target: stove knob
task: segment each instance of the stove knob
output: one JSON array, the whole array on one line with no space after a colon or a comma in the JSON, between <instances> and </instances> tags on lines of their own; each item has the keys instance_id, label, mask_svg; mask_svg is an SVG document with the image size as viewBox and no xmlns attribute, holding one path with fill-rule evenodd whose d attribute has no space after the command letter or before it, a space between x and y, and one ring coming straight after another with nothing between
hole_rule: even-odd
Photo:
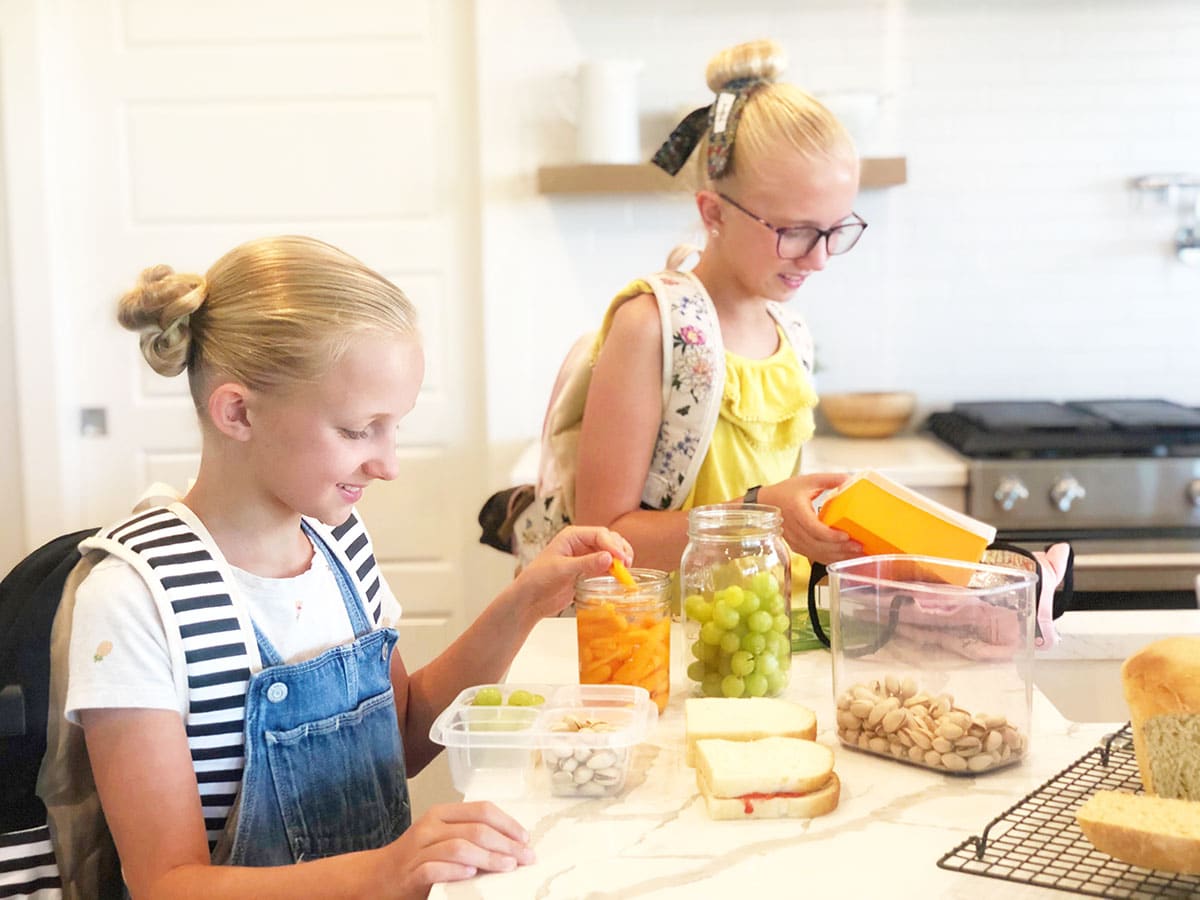
<instances>
[{"instance_id":1,"label":"stove knob","mask_svg":"<svg viewBox=\"0 0 1200 900\"><path fill-rule=\"evenodd\" d=\"M1074 477L1068 476L1059 480L1051 489L1050 498L1060 511L1068 513L1074 501L1086 498L1086 490Z\"/></svg>"},{"instance_id":2,"label":"stove knob","mask_svg":"<svg viewBox=\"0 0 1200 900\"><path fill-rule=\"evenodd\" d=\"M993 495L994 499L1004 511L1012 511L1018 502L1028 499L1029 492L1025 485L1017 477L1005 477L999 483Z\"/></svg>"}]
</instances>

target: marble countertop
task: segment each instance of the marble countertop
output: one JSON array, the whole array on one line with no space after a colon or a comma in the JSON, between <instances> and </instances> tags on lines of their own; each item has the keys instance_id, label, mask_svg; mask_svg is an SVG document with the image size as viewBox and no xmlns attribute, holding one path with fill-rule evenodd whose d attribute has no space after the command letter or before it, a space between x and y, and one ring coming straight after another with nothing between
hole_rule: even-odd
<instances>
[{"instance_id":1,"label":"marble countertop","mask_svg":"<svg viewBox=\"0 0 1200 900\"><path fill-rule=\"evenodd\" d=\"M930 435L911 434L882 439L859 439L819 434L803 446L801 461L801 472L853 472L865 469L874 469L894 480L915 488L946 487L964 487L967 483L969 461Z\"/></svg>"},{"instance_id":2,"label":"marble countertop","mask_svg":"<svg viewBox=\"0 0 1200 900\"><path fill-rule=\"evenodd\" d=\"M673 681L671 701L648 741L637 748L628 788L617 798L584 800L551 798L543 771L538 773L531 798L499 804L531 830L538 862L520 870L434 887L432 898L709 898L733 898L741 893L779 890L778 896L809 894L816 897L885 895L891 898L1050 898L1061 892L938 869L938 859L1086 752L1119 725L1111 723L1076 724L1068 721L1035 689L1030 753L1022 763L979 777L949 776L843 748L835 737L829 653L816 651L795 655L787 697L817 711L819 741L833 747L842 788L840 807L829 815L809 820L752 820L716 822L709 819L684 756L683 681ZM509 682L573 682L577 680L574 619L554 619L539 624L512 665Z\"/></svg>"},{"instance_id":3,"label":"marble countertop","mask_svg":"<svg viewBox=\"0 0 1200 900\"><path fill-rule=\"evenodd\" d=\"M819 434L804 445L801 456L801 472L853 472L869 468L882 472L888 477L914 488L964 488L967 483L969 460L931 436L922 434L906 434L884 439L861 439ZM540 444L534 441L523 450L509 472L509 479L512 484L531 483L537 481Z\"/></svg>"}]
</instances>

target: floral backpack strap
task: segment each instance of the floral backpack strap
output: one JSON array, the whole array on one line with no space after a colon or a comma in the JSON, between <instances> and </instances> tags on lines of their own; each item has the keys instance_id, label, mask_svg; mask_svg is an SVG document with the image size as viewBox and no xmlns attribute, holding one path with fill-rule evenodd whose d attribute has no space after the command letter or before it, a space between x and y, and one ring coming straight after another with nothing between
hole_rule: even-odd
<instances>
[{"instance_id":1,"label":"floral backpack strap","mask_svg":"<svg viewBox=\"0 0 1200 900\"><path fill-rule=\"evenodd\" d=\"M768 311L783 330L798 360L811 379L813 373L814 343L811 334L804 320L783 305L772 301L767 304Z\"/></svg>"},{"instance_id":2,"label":"floral backpack strap","mask_svg":"<svg viewBox=\"0 0 1200 900\"><path fill-rule=\"evenodd\" d=\"M646 278L658 302L663 338L663 415L642 498L643 505L652 509L679 509L690 493L707 452L722 400L725 373L723 344L715 308L703 285L688 272L664 271Z\"/></svg>"}]
</instances>

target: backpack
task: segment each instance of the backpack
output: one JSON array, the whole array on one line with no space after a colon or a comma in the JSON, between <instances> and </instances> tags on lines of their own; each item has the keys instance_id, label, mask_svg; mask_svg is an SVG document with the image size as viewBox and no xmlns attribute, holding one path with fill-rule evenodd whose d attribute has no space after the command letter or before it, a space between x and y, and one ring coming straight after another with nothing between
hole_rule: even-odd
<instances>
[{"instance_id":1,"label":"backpack","mask_svg":"<svg viewBox=\"0 0 1200 900\"><path fill-rule=\"evenodd\" d=\"M39 769L46 750L50 668L50 634L65 582L81 556L77 545L97 529L87 529L56 537L21 560L0 583L0 774L0 847L5 851L0 870L0 896L17 895L61 887L49 839L46 808L35 792Z\"/></svg>"},{"instance_id":2,"label":"backpack","mask_svg":"<svg viewBox=\"0 0 1200 900\"><path fill-rule=\"evenodd\" d=\"M724 387L724 350L716 310L701 281L689 272L667 270L644 278L657 302L662 326L662 418L641 499L643 508L658 510L680 509L689 496L706 455L719 411ZM642 291L626 292L619 296L609 308L599 332L581 337L568 353L558 373L543 424L537 485L514 486L491 496L480 512L481 542L517 556L521 567L527 565L563 527L572 522L578 440L594 363L619 305ZM780 326L803 368L811 374L813 345L805 323L780 304L771 302L767 309Z\"/></svg>"}]
</instances>

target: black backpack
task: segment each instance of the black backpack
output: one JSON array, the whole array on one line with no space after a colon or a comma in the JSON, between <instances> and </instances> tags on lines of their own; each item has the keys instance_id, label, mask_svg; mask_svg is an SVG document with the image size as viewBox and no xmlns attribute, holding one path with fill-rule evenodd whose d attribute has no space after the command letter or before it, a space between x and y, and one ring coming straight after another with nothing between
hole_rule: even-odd
<instances>
[{"instance_id":1,"label":"black backpack","mask_svg":"<svg viewBox=\"0 0 1200 900\"><path fill-rule=\"evenodd\" d=\"M86 529L52 539L20 561L0 583L0 834L46 825L46 808L34 792L39 770L46 748L47 711L49 701L50 633L66 579L81 557L76 545L98 529Z\"/></svg>"}]
</instances>

